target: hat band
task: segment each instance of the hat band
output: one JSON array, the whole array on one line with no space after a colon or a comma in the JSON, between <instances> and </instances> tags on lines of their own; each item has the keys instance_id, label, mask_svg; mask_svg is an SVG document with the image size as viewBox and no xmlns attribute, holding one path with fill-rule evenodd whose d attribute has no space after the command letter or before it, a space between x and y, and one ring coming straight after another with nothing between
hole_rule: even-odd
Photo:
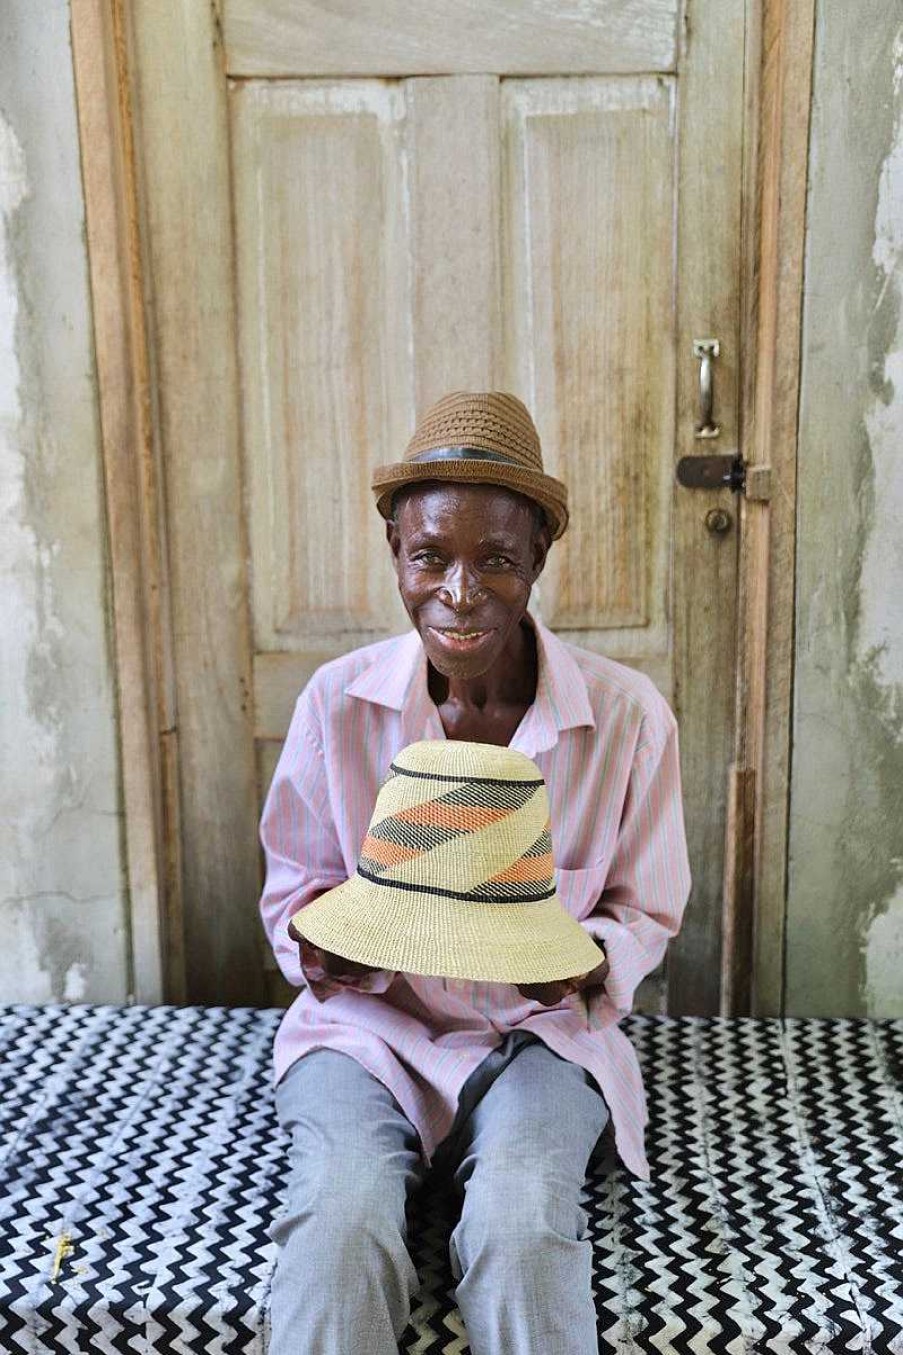
<instances>
[{"instance_id":1,"label":"hat band","mask_svg":"<svg viewBox=\"0 0 903 1355\"><path fill-rule=\"evenodd\" d=\"M374 884L421 894L427 894L475 903L501 903L505 904L537 903L555 897L554 882L549 889L539 893L515 895L492 892L461 892L443 888L378 876L364 868L358 863L357 874Z\"/></svg>"},{"instance_id":2,"label":"hat band","mask_svg":"<svg viewBox=\"0 0 903 1355\"><path fill-rule=\"evenodd\" d=\"M454 460L479 460L517 466L523 468L523 462L507 455L489 450L464 446L452 446L432 449L417 454L407 458L409 462L418 463L424 463Z\"/></svg>"},{"instance_id":3,"label":"hat band","mask_svg":"<svg viewBox=\"0 0 903 1355\"><path fill-rule=\"evenodd\" d=\"M546 784L544 778L522 779L510 779L494 777L483 777L466 774L448 775L431 771L423 771L410 768L393 761L390 765L390 773L425 780L451 783L458 786L473 785L484 785L513 788L534 787Z\"/></svg>"}]
</instances>

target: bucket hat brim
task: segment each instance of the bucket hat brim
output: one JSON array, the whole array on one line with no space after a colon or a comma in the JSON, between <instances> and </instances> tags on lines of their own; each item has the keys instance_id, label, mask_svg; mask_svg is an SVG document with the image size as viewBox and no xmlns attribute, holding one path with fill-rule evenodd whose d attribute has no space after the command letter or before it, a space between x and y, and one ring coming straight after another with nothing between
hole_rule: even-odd
<instances>
[{"instance_id":1,"label":"bucket hat brim","mask_svg":"<svg viewBox=\"0 0 903 1355\"><path fill-rule=\"evenodd\" d=\"M567 489L564 483L553 477L531 468L499 461L457 458L443 460L417 462L405 461L379 466L372 472L371 487L377 497L376 504L381 515L388 519L391 514L391 500L394 492L405 485L435 481L471 484L492 484L518 492L540 504L547 516L553 540L560 538L568 525Z\"/></svg>"},{"instance_id":2,"label":"bucket hat brim","mask_svg":"<svg viewBox=\"0 0 903 1355\"><path fill-rule=\"evenodd\" d=\"M291 917L297 931L315 945L359 964L420 975L502 983L540 983L573 978L590 972L605 959L604 951L555 896L533 903L512 902L459 904L444 898L374 884L356 874L352 878L320 896Z\"/></svg>"}]
</instances>

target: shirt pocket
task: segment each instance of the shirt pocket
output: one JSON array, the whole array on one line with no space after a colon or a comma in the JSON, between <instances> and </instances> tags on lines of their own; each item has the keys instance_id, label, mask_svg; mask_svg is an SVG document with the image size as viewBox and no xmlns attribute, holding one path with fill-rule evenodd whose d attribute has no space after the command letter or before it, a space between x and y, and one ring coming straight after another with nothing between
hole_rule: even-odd
<instances>
[{"instance_id":1,"label":"shirt pocket","mask_svg":"<svg viewBox=\"0 0 903 1355\"><path fill-rule=\"evenodd\" d=\"M581 920L592 914L603 891L606 875L606 868L604 862L592 867L577 869L555 868L557 895L563 907L576 919Z\"/></svg>"}]
</instances>

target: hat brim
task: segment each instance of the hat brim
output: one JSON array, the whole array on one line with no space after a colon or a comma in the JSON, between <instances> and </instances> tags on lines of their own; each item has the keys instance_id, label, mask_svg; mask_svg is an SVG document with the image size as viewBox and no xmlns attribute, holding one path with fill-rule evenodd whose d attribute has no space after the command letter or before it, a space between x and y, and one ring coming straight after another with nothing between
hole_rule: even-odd
<instances>
[{"instance_id":1,"label":"hat brim","mask_svg":"<svg viewBox=\"0 0 903 1355\"><path fill-rule=\"evenodd\" d=\"M403 485L434 481L491 484L514 490L538 502L546 513L554 541L563 534L568 524L567 489L564 483L553 477L527 467L473 459L451 459L440 461L416 463L404 461L377 467L372 474L371 487L377 497L377 508L383 517L389 518L392 494Z\"/></svg>"},{"instance_id":2,"label":"hat brim","mask_svg":"<svg viewBox=\"0 0 903 1355\"><path fill-rule=\"evenodd\" d=\"M429 976L504 983L539 983L574 978L592 971L604 958L604 952L555 897L532 904L464 902L374 884L357 875L311 902L291 918L296 930L313 944L349 960L376 968Z\"/></svg>"}]
</instances>

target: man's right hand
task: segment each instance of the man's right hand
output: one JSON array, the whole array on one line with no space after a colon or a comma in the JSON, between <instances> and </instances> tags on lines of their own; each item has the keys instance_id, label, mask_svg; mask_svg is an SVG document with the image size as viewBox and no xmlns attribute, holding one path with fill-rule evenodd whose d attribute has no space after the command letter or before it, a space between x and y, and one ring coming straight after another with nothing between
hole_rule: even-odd
<instances>
[{"instance_id":1,"label":"man's right hand","mask_svg":"<svg viewBox=\"0 0 903 1355\"><path fill-rule=\"evenodd\" d=\"M353 982L367 975L382 972L377 968L354 962L314 945L299 934L290 919L287 930L289 937L299 944L299 956L302 966L321 966L329 978L337 982Z\"/></svg>"}]
</instances>

